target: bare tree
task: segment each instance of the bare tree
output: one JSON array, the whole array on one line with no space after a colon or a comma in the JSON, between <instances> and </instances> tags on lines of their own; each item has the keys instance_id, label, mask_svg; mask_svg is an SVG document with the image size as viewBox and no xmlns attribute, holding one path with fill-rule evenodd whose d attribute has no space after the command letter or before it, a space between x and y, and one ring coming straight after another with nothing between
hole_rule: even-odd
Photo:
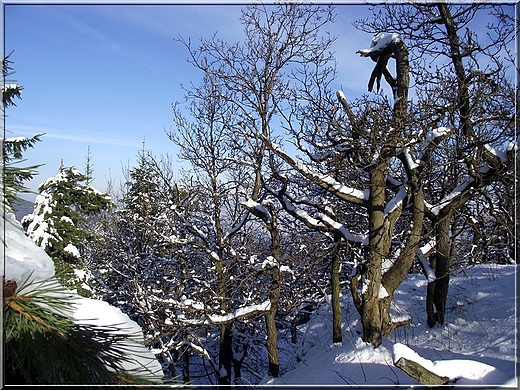
<instances>
[{"instance_id":1,"label":"bare tree","mask_svg":"<svg viewBox=\"0 0 520 390\"><path fill-rule=\"evenodd\" d=\"M411 71L417 83L417 104L415 108L423 129L441 126L450 129L427 163L429 178L426 213L430 221L435 251L431 251L430 264L435 270L435 278L430 281L427 300L428 323L432 326L437 322L443 324L450 268L455 251L455 236L451 235L453 218L469 201L488 189L493 182L507 181L514 164L514 119L516 115L516 91L511 82L515 73L512 54L515 27L513 6L501 5L471 4L451 5L441 3L432 5L382 6L378 18L359 22L358 26L367 32L386 31L398 31L413 49ZM476 26L485 34L477 35ZM473 217L479 219L479 214L473 212ZM513 69L507 67L508 62Z\"/></svg>"},{"instance_id":2,"label":"bare tree","mask_svg":"<svg viewBox=\"0 0 520 390\"><path fill-rule=\"evenodd\" d=\"M326 62L330 57L329 49L332 38L322 35L319 29L333 19L331 7L317 7L306 5L287 4L272 6L260 5L247 6L242 13L241 21L244 27L245 37L243 43L230 44L217 39L216 35L210 39L203 41L198 49L194 49L190 41L179 39L189 50L191 63L217 82L222 89L222 96L232 105L235 112L233 123L229 124L236 136L229 145L239 152L240 159L251 176L252 184L245 195L247 199L256 204L261 203L266 163L266 142L274 136L273 120L279 117L290 96L291 84L291 74L302 65ZM278 273L272 273L271 309L266 315L266 322L268 326L268 339L269 373L274 376L278 375L279 365L277 348L277 334L274 321L279 293ZM277 251L279 236L273 212L254 214L264 222L271 233L271 246L274 258L279 257ZM243 205L247 208L247 202Z\"/></svg>"},{"instance_id":3,"label":"bare tree","mask_svg":"<svg viewBox=\"0 0 520 390\"><path fill-rule=\"evenodd\" d=\"M170 139L181 147L180 157L190 162L193 168L192 177L184 183L184 188L190 193L186 199L188 205L179 217L197 240L200 249L214 268L216 277L215 297L218 302L218 313L230 313L233 309L231 298L230 272L231 268L231 239L246 221L245 211L237 212L239 194L245 191L244 186L230 174L238 167L233 158L234 151L229 148L232 135L228 129L233 118L231 106L222 96L224 92L220 81L211 74L206 73L201 86L188 91L187 99L191 101L189 112L194 121L186 118L182 112L182 107L179 103L173 104L175 127L169 134ZM216 372L220 384L231 384L233 352L232 347L232 322L226 321L220 324L219 368Z\"/></svg>"},{"instance_id":4,"label":"bare tree","mask_svg":"<svg viewBox=\"0 0 520 390\"><path fill-rule=\"evenodd\" d=\"M274 143L268 143L269 149L302 177L322 189L345 205L343 210L367 222L350 224L347 216L331 214L319 201L295 202L287 189L287 180L281 178L278 193L284 198L291 213L319 229L338 232L351 246L361 245L357 276L352 279L352 294L363 321L363 339L378 347L382 338L398 326L409 323L409 319L393 319L390 314L391 300L396 289L406 276L415 258L424 258L429 247L435 249L430 258L436 274L431 279L428 302L435 305L439 313L443 313L447 289L451 247L450 228L452 215L481 189L502 178L504 173L512 166L515 147L510 145L515 91L505 78L498 53L490 51L493 45L478 47L474 33L467 29L464 40L456 35L458 29L465 28L479 7L462 5L452 15L444 5L435 5L439 12L431 12L434 7L430 5L383 6L371 24L364 22L361 27L370 26L374 36L371 47L357 52L374 60L375 66L369 81L369 90L379 90L382 77L392 89L391 99L378 95L349 103L341 90L337 94L337 103L332 100L333 93L328 88L329 79L322 79L322 88L300 90L288 125L298 147L307 157L309 162L304 164L290 156ZM501 39L510 43L511 27L499 25L508 21L507 17L497 17L494 42ZM410 75L414 77L416 105L408 95ZM405 38L414 33L411 60ZM395 59L396 66L395 77L386 66L391 59ZM310 70L301 75L302 80L317 79ZM438 36L419 31L422 27L433 28ZM487 65L489 71L477 71L480 60ZM462 60L467 57L471 65L470 72ZM448 62L435 63L444 54ZM442 314L438 314L436 318L442 323ZM432 63L435 71L426 70ZM477 60L477 52L485 57ZM502 52L508 52L502 43ZM400 30L405 25L412 28Z\"/></svg>"}]
</instances>

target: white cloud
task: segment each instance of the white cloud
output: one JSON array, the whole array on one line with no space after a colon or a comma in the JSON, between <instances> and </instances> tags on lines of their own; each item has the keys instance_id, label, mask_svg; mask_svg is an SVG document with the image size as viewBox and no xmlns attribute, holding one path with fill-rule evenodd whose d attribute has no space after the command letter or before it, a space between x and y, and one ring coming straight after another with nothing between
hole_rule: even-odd
<instances>
[{"instance_id":1,"label":"white cloud","mask_svg":"<svg viewBox=\"0 0 520 390\"><path fill-rule=\"evenodd\" d=\"M42 138L42 142L47 138L49 138L82 142L89 144L95 143L100 144L114 145L133 148L140 148L143 141L138 139L123 139L120 137L112 137L94 132L62 131L56 130L55 126L49 128L33 126L22 126L14 125L9 127L10 133L22 136L31 136L44 133L45 134Z\"/></svg>"}]
</instances>

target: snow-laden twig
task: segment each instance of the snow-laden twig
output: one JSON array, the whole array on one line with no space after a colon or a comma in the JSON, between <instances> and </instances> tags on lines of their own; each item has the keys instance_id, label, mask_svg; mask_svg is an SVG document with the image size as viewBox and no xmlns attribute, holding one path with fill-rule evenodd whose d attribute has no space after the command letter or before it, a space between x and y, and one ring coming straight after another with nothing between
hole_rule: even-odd
<instances>
[{"instance_id":1,"label":"snow-laden twig","mask_svg":"<svg viewBox=\"0 0 520 390\"><path fill-rule=\"evenodd\" d=\"M231 313L222 315L216 314L207 314L206 318L194 319L181 319L182 322L188 325L200 326L207 325L220 325L230 323L234 321L239 319L249 317L258 314L262 314L270 310L271 306L271 300L267 300L259 304L256 304L239 308L235 310Z\"/></svg>"}]
</instances>

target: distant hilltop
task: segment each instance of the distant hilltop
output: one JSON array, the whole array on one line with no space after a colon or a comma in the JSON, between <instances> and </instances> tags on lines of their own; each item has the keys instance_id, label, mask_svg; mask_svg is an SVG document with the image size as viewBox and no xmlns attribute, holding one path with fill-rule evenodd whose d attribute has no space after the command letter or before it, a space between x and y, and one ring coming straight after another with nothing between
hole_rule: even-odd
<instances>
[{"instance_id":1,"label":"distant hilltop","mask_svg":"<svg viewBox=\"0 0 520 390\"><path fill-rule=\"evenodd\" d=\"M12 205L15 211L15 214L16 220L21 221L21 220L24 216L32 213L33 211L34 203L35 202L24 199L19 200L21 201L15 201Z\"/></svg>"}]
</instances>

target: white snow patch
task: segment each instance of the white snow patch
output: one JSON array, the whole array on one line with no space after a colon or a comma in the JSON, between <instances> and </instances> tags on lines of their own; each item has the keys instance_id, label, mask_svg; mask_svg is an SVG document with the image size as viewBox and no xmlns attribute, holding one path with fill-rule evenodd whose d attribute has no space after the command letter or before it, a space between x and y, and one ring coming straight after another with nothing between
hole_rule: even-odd
<instances>
[{"instance_id":1,"label":"white snow patch","mask_svg":"<svg viewBox=\"0 0 520 390\"><path fill-rule=\"evenodd\" d=\"M389 294L383 285L381 283L379 291L378 298L381 299L385 298L389 296Z\"/></svg>"},{"instance_id":2,"label":"white snow patch","mask_svg":"<svg viewBox=\"0 0 520 390\"><path fill-rule=\"evenodd\" d=\"M298 326L298 344L287 344L288 352L280 353L280 360L286 362L287 371L277 378L265 378L260 384L298 387L315 386L322 388L338 387L375 388L416 387L419 383L393 365L394 344L410 345L418 357L435 372L456 380L455 387L460 386L467 388L477 385L482 388L509 387L517 388L518 378L516 370L516 316L515 282L517 266L512 265L502 266L489 264L475 266L459 276L453 275L450 280L450 293L447 304L449 308L444 326L431 328L424 324L425 318L424 300L427 282L423 275L410 275L395 292L392 308L398 308L397 313L391 313L393 323L413 318L412 324L397 329L376 348L362 341L360 334L362 330L361 321L349 294L342 296L343 318L343 345L335 345L331 343L332 326L330 318L330 301L317 309L308 323ZM298 356L299 363L294 362L294 353ZM408 356L405 349L400 356ZM399 345L396 350L399 356Z\"/></svg>"},{"instance_id":3,"label":"white snow patch","mask_svg":"<svg viewBox=\"0 0 520 390\"><path fill-rule=\"evenodd\" d=\"M336 193L340 195L344 195L353 197L362 201L367 201L369 196L369 190L359 190L345 185L341 183L336 181L333 177L327 175L323 175L319 173L314 171L310 166L300 163L296 163L296 169L300 172L307 177L311 177L315 180L317 184L322 184L333 190L333 193Z\"/></svg>"},{"instance_id":4,"label":"white snow patch","mask_svg":"<svg viewBox=\"0 0 520 390\"><path fill-rule=\"evenodd\" d=\"M511 142L508 142L505 149L506 149L506 152L510 152L513 151L517 152L519 149L518 145L514 142L510 141Z\"/></svg>"},{"instance_id":5,"label":"white snow patch","mask_svg":"<svg viewBox=\"0 0 520 390\"><path fill-rule=\"evenodd\" d=\"M484 147L485 149L494 155L498 157L501 161L502 162L506 162L507 160L507 155L505 151L499 150L495 148L491 145L489 144L485 144Z\"/></svg>"},{"instance_id":6,"label":"white snow patch","mask_svg":"<svg viewBox=\"0 0 520 390\"><path fill-rule=\"evenodd\" d=\"M253 269L257 271L265 270L266 269L275 268L279 269L280 272L289 273L293 273L293 272L290 267L284 265L280 266L278 262L273 256L269 256L261 262L256 263L257 257L253 255L250 259L250 263L253 264Z\"/></svg>"},{"instance_id":7,"label":"white snow patch","mask_svg":"<svg viewBox=\"0 0 520 390\"><path fill-rule=\"evenodd\" d=\"M257 312L267 312L271 307L271 303L269 299L261 303L240 308L229 314L225 315L209 315L209 318L212 324L220 324L227 323L235 319L248 316Z\"/></svg>"},{"instance_id":8,"label":"white snow patch","mask_svg":"<svg viewBox=\"0 0 520 390\"><path fill-rule=\"evenodd\" d=\"M2 91L6 91L16 89L21 88L20 85L19 85L15 83L10 83L8 84L2 84Z\"/></svg>"},{"instance_id":9,"label":"white snow patch","mask_svg":"<svg viewBox=\"0 0 520 390\"><path fill-rule=\"evenodd\" d=\"M407 192L406 188L402 187L401 187L397 194L396 194L394 198L391 199L385 207L385 215L387 215L398 209L398 208L402 206L404 200L407 196Z\"/></svg>"},{"instance_id":10,"label":"white snow patch","mask_svg":"<svg viewBox=\"0 0 520 390\"><path fill-rule=\"evenodd\" d=\"M348 101L346 99L346 97L343 91L342 90L338 90L336 93L337 97L340 101L344 102Z\"/></svg>"},{"instance_id":11,"label":"white snow patch","mask_svg":"<svg viewBox=\"0 0 520 390\"><path fill-rule=\"evenodd\" d=\"M74 225L74 223L70 217L66 216L62 216L60 219L61 221L66 222L70 224Z\"/></svg>"},{"instance_id":12,"label":"white snow patch","mask_svg":"<svg viewBox=\"0 0 520 390\"><path fill-rule=\"evenodd\" d=\"M507 162L508 158L508 153L512 152L512 151L516 152L518 149L518 147L516 143L509 141L508 141L501 145L499 149L494 147L489 144L485 144L484 147L490 152L499 158L503 164L504 163Z\"/></svg>"},{"instance_id":13,"label":"white snow patch","mask_svg":"<svg viewBox=\"0 0 520 390\"><path fill-rule=\"evenodd\" d=\"M399 34L395 33L386 33L382 32L374 35L372 39L371 48L369 49L361 49L356 52L360 54L365 57L369 56L372 54L376 54L384 49L384 48L392 43L396 43L401 41Z\"/></svg>"},{"instance_id":14,"label":"white snow patch","mask_svg":"<svg viewBox=\"0 0 520 390\"><path fill-rule=\"evenodd\" d=\"M416 169L420 166L419 165L414 159L411 153L410 148L406 147L403 152L405 159L407 165L410 170Z\"/></svg>"},{"instance_id":15,"label":"white snow patch","mask_svg":"<svg viewBox=\"0 0 520 390\"><path fill-rule=\"evenodd\" d=\"M370 280L366 279L364 279L361 290L361 294L365 294L368 290L369 284L370 284Z\"/></svg>"},{"instance_id":16,"label":"white snow patch","mask_svg":"<svg viewBox=\"0 0 520 390\"><path fill-rule=\"evenodd\" d=\"M278 268L279 266L278 262L276 260L273 256L268 256L262 263L258 263L253 266L254 269L258 271L261 270L272 268Z\"/></svg>"},{"instance_id":17,"label":"white snow patch","mask_svg":"<svg viewBox=\"0 0 520 390\"><path fill-rule=\"evenodd\" d=\"M439 137L442 137L451 132L451 129L450 129L446 127L439 127L429 131L428 132L426 136L426 141L432 141Z\"/></svg>"},{"instance_id":18,"label":"white snow patch","mask_svg":"<svg viewBox=\"0 0 520 390\"><path fill-rule=\"evenodd\" d=\"M5 219L1 218L0 228L5 232L5 276L6 280L16 281L19 286L28 279L31 281L41 281L49 278L54 275L54 263L51 258L47 255L43 248L36 246L32 240L26 236L21 225L12 214L6 214Z\"/></svg>"},{"instance_id":19,"label":"white snow patch","mask_svg":"<svg viewBox=\"0 0 520 390\"><path fill-rule=\"evenodd\" d=\"M267 312L271 307L271 303L269 299L259 304L255 304L239 308L232 312L233 313L218 315L220 314L210 314L205 316L205 318L193 319L188 319L184 317L178 316L177 318L182 320L184 323L197 326L210 325L216 325L225 324L237 319L248 317L255 314L261 314Z\"/></svg>"},{"instance_id":20,"label":"white snow patch","mask_svg":"<svg viewBox=\"0 0 520 390\"><path fill-rule=\"evenodd\" d=\"M205 306L202 302L198 302L194 300L190 299L183 295L180 302L181 306L185 307L189 307L194 309L197 310L204 310L205 308Z\"/></svg>"},{"instance_id":21,"label":"white snow patch","mask_svg":"<svg viewBox=\"0 0 520 390\"><path fill-rule=\"evenodd\" d=\"M70 243L68 245L64 247L64 251L65 251L70 254L79 259L81 256L79 251L77 247Z\"/></svg>"},{"instance_id":22,"label":"white snow patch","mask_svg":"<svg viewBox=\"0 0 520 390\"><path fill-rule=\"evenodd\" d=\"M420 261L424 271L425 271L428 282L432 282L436 280L435 270L431 268L431 267L426 257L426 255L432 251L435 247L436 243L435 239L433 239L421 247L417 249L417 254L419 261Z\"/></svg>"},{"instance_id":23,"label":"white snow patch","mask_svg":"<svg viewBox=\"0 0 520 390\"><path fill-rule=\"evenodd\" d=\"M77 296L75 303L74 317L76 323L88 325L107 326L105 325L114 326L118 329L114 333L118 334L129 335L130 339L118 342L119 347L126 348L126 355L131 357L131 359L121 361L121 366L126 370L140 373L139 376L151 381L157 381L162 375L162 367L154 356L144 345L144 338L140 327L118 308L112 306L106 302Z\"/></svg>"},{"instance_id":24,"label":"white snow patch","mask_svg":"<svg viewBox=\"0 0 520 390\"><path fill-rule=\"evenodd\" d=\"M29 139L27 137L19 136L20 137L15 137L3 138L4 142L9 143L16 143L23 142Z\"/></svg>"},{"instance_id":25,"label":"white snow patch","mask_svg":"<svg viewBox=\"0 0 520 390\"><path fill-rule=\"evenodd\" d=\"M434 366L432 361L427 359L422 358L422 357L410 348L405 345L400 343L393 344L393 361L395 365L398 361L402 358L408 359L417 363L428 370L434 373Z\"/></svg>"},{"instance_id":26,"label":"white snow patch","mask_svg":"<svg viewBox=\"0 0 520 390\"><path fill-rule=\"evenodd\" d=\"M200 356L202 356L206 358L207 360L211 360L211 358L207 350L200 346L193 343L194 342L188 341L184 341L184 344L189 345L190 347L198 352L199 352Z\"/></svg>"}]
</instances>

